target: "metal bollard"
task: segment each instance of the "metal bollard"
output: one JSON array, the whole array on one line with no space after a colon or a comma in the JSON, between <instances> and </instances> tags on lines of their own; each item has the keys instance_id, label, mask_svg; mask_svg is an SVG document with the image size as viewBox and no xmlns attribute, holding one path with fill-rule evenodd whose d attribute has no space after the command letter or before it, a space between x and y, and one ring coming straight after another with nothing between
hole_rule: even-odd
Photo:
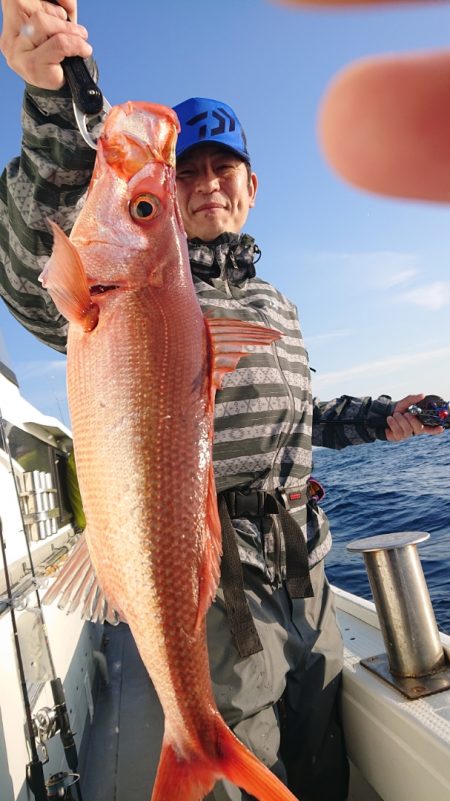
<instances>
[{"instance_id":1,"label":"metal bollard","mask_svg":"<svg viewBox=\"0 0 450 801\"><path fill-rule=\"evenodd\" d=\"M376 672L411 698L447 689L449 679L444 650L441 642L428 590L416 546L430 537L426 532L401 532L376 536L354 541L347 546L349 551L363 554L387 654L374 657L362 661L363 665ZM431 685L439 689L430 689Z\"/></svg>"}]
</instances>

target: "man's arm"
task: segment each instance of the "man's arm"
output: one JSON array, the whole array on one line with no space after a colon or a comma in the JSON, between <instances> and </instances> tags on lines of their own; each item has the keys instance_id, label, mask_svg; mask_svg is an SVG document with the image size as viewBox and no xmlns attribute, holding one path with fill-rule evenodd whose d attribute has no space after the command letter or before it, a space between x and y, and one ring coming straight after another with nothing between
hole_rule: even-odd
<instances>
[{"instance_id":1,"label":"man's arm","mask_svg":"<svg viewBox=\"0 0 450 801\"><path fill-rule=\"evenodd\" d=\"M47 261L52 249L52 237L46 220L50 218L69 234L79 211L90 180L95 154L84 142L76 127L68 91L64 89L54 92L27 87L23 110L23 138L21 155L9 164L0 179L0 259L2 266L0 274L0 294L15 318L41 340L59 350L65 350L67 322L58 312L49 295L37 280Z\"/></svg>"},{"instance_id":2,"label":"man's arm","mask_svg":"<svg viewBox=\"0 0 450 801\"><path fill-rule=\"evenodd\" d=\"M397 442L415 435L426 434L434 435L440 434L445 430L440 426L424 426L419 419L407 411L410 405L417 403L425 397L422 393L418 395L409 395L394 403L389 396L383 395L378 398L357 398L345 395L328 402L322 402L315 398L313 412L313 445L339 449L352 445L357 445L375 441L377 439Z\"/></svg>"},{"instance_id":3,"label":"man's arm","mask_svg":"<svg viewBox=\"0 0 450 801\"><path fill-rule=\"evenodd\" d=\"M37 279L52 250L52 238L47 222L49 218L55 220L64 231L70 231L77 216L90 180L95 154L84 142L75 123L69 91L62 83L63 77L59 63L63 57L86 47L86 43L75 26L75 34L68 34L71 24L58 15L67 14L63 9L31 0L3 0L4 26L1 39L2 50L11 67L26 80L33 79L37 85L27 84L23 108L23 138L21 155L8 165L0 180L0 294L13 315L38 338L59 350L65 350L67 324ZM22 34L23 24L31 28L34 45L29 49L28 34ZM70 26L53 34L55 26ZM49 7L50 13L42 12L41 6Z\"/></svg>"},{"instance_id":4,"label":"man's arm","mask_svg":"<svg viewBox=\"0 0 450 801\"><path fill-rule=\"evenodd\" d=\"M324 403L315 397L313 411L313 445L337 449L341 449L351 445L357 445L375 441L377 439L386 440L387 417L393 414L396 405L387 395L373 400L369 397L360 398L345 395Z\"/></svg>"}]
</instances>

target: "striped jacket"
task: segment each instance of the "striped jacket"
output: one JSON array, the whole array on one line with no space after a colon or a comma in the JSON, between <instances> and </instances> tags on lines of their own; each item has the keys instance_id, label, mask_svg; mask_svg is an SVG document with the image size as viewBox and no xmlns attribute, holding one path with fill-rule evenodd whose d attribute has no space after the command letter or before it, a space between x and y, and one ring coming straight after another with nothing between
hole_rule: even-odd
<instances>
[{"instance_id":1,"label":"striped jacket","mask_svg":"<svg viewBox=\"0 0 450 801\"><path fill-rule=\"evenodd\" d=\"M189 243L194 284L202 309L211 314L264 323L280 330L284 337L270 348L256 348L238 364L236 372L226 375L222 390L217 393L213 458L218 491L239 486L270 490L281 487L305 487L311 472L311 443L336 449L385 438L386 416L392 413L393 403L385 396L375 400L344 396L326 403L312 399L308 361L300 330L296 308L286 297L256 275L254 263L259 250L250 236L226 234L208 245L195 240ZM83 141L76 127L68 91L51 92L28 86L25 94L22 123L24 132L21 156L7 165L0 182L0 294L15 318L42 341L61 351L65 351L67 324L37 279L51 252L52 238L45 219L50 217L68 234L82 205L92 170L95 154ZM242 559L259 567L275 583L284 575L284 541L276 526L263 537L254 523L248 520L236 520L235 525ZM314 501L305 508L293 512L307 539L311 567L324 557L332 545L325 513Z\"/></svg>"}]
</instances>

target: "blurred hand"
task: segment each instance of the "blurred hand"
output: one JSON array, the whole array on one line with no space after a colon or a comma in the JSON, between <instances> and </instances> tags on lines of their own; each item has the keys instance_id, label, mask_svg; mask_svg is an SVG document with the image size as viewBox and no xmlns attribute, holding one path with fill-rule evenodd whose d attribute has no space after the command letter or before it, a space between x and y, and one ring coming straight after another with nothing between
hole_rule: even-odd
<instances>
[{"instance_id":1,"label":"blurred hand","mask_svg":"<svg viewBox=\"0 0 450 801\"><path fill-rule=\"evenodd\" d=\"M335 76L324 98L319 117L319 137L326 157L339 174L351 183L374 192L393 196L443 202L450 202L450 160L449 156L450 126L450 51L362 59ZM409 0L280 0L291 5L334 8L393 5L400 2L404 5ZM412 6L421 0L411 0ZM434 0L423 0L428 5Z\"/></svg>"},{"instance_id":2,"label":"blurred hand","mask_svg":"<svg viewBox=\"0 0 450 801\"><path fill-rule=\"evenodd\" d=\"M76 25L76 0L60 0L60 5L38 0L2 0L3 28L0 38L0 49L11 69L29 83L47 89L59 89L64 83L64 75L60 63L67 56L78 55L86 59L93 50L86 40L88 35L85 27Z\"/></svg>"},{"instance_id":3,"label":"blurred hand","mask_svg":"<svg viewBox=\"0 0 450 801\"><path fill-rule=\"evenodd\" d=\"M445 429L441 426L426 426L421 422L417 416L411 414L407 410L411 405L415 404L424 399L424 394L410 395L397 402L393 415L387 418L386 437L388 441L397 442L415 435L425 434L436 435L443 433Z\"/></svg>"}]
</instances>

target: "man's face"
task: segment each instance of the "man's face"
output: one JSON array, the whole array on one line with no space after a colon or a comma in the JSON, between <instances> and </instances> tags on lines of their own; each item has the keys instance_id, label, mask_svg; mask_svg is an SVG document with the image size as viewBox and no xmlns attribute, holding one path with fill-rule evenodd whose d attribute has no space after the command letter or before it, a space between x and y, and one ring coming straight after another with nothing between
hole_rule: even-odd
<instances>
[{"instance_id":1,"label":"man's face","mask_svg":"<svg viewBox=\"0 0 450 801\"><path fill-rule=\"evenodd\" d=\"M194 148L177 163L177 195L186 232L189 239L198 238L208 243L223 233L239 233L245 223L250 208L254 206L257 186L257 179L255 173L249 177L245 163L226 148L205 143Z\"/></svg>"}]
</instances>

